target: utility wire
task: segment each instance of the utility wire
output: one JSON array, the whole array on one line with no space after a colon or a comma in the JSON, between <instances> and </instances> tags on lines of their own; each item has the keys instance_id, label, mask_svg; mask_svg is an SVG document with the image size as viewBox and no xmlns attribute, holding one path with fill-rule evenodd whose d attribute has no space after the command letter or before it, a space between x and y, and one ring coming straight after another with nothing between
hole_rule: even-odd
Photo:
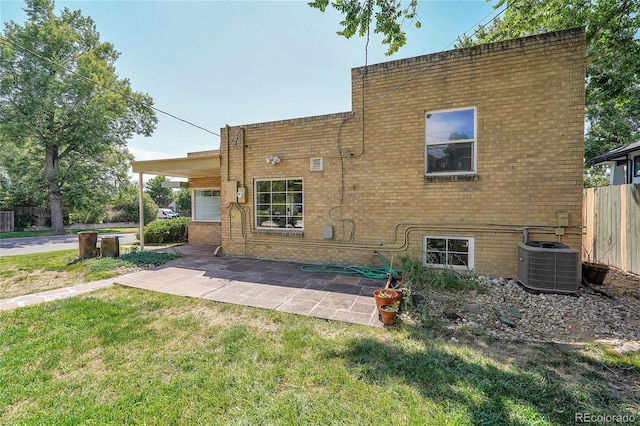
<instances>
[{"instance_id":1,"label":"utility wire","mask_svg":"<svg viewBox=\"0 0 640 426\"><path fill-rule=\"evenodd\" d=\"M0 35L0 40L4 41L36 57L63 69L68 72L92 83L105 89L122 96L134 102L138 102L140 101L124 93L103 84L79 73L63 65L41 55L7 38ZM183 122L193 127L197 128L214 135L220 137L220 135L203 127L165 111L159 109L151 105L144 104L144 106L157 112Z\"/></svg>"},{"instance_id":2,"label":"utility wire","mask_svg":"<svg viewBox=\"0 0 640 426\"><path fill-rule=\"evenodd\" d=\"M473 38L480 30L485 28L486 26L490 24L506 11L509 4L506 2L504 7L497 15L493 17L490 21L483 25L482 22L488 17L495 12L495 10L491 11L468 29L462 33L464 36L464 41ZM476 27L478 25L478 29L475 30L472 35L467 37L466 33ZM445 50L452 46L456 41L456 39L446 46L443 50Z\"/></svg>"}]
</instances>

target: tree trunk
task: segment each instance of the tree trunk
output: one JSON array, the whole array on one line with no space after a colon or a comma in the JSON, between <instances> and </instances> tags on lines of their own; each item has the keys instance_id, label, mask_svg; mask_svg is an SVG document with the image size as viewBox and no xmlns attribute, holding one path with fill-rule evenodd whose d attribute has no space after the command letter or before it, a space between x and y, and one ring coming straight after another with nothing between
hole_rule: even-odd
<instances>
[{"instance_id":1,"label":"tree trunk","mask_svg":"<svg viewBox=\"0 0 640 426\"><path fill-rule=\"evenodd\" d=\"M45 167L48 191L48 199L51 212L51 230L55 233L64 233L62 197L61 189L57 182L58 162L58 153L57 146L53 145L46 145Z\"/></svg>"}]
</instances>

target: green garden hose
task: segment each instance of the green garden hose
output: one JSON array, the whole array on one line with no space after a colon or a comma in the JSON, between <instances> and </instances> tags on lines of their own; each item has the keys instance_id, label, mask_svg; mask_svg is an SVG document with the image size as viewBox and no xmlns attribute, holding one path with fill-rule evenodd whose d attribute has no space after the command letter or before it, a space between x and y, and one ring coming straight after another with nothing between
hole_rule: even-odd
<instances>
[{"instance_id":1,"label":"green garden hose","mask_svg":"<svg viewBox=\"0 0 640 426\"><path fill-rule=\"evenodd\" d=\"M398 276L398 272L392 268L387 260L383 256L374 251L374 255L381 258L386 267L384 268L359 267L330 264L310 264L301 266L301 270L305 272L316 273L332 273L348 275L362 275L368 278L375 279L386 279L390 276Z\"/></svg>"}]
</instances>

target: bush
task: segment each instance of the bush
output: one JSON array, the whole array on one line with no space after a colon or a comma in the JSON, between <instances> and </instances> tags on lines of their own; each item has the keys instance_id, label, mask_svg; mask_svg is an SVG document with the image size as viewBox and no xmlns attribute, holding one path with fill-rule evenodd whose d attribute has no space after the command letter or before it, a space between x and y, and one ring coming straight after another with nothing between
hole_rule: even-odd
<instances>
[{"instance_id":1,"label":"bush","mask_svg":"<svg viewBox=\"0 0 640 426\"><path fill-rule=\"evenodd\" d=\"M106 215L106 210L104 206L100 205L96 205L91 208L76 209L72 211L69 215L69 222L76 224L84 224L101 223Z\"/></svg>"},{"instance_id":2,"label":"bush","mask_svg":"<svg viewBox=\"0 0 640 426\"><path fill-rule=\"evenodd\" d=\"M137 185L130 185L130 186L122 188L115 198L113 205L113 210L120 212L120 216L127 219L124 221L130 222L139 223L139 195ZM157 211L158 207L147 193L143 193L144 223L151 223L157 216Z\"/></svg>"},{"instance_id":3,"label":"bush","mask_svg":"<svg viewBox=\"0 0 640 426\"><path fill-rule=\"evenodd\" d=\"M144 237L145 243L157 244L176 243L188 242L187 225L191 218L181 218L162 220L155 220L145 227L144 232Z\"/></svg>"},{"instance_id":4,"label":"bush","mask_svg":"<svg viewBox=\"0 0 640 426\"><path fill-rule=\"evenodd\" d=\"M429 288L448 290L479 290L481 287L473 275L469 274L460 273L451 268L438 269L432 268L425 268L421 261L408 258L402 259L402 269L405 281L411 288L413 293L418 293Z\"/></svg>"},{"instance_id":5,"label":"bush","mask_svg":"<svg viewBox=\"0 0 640 426\"><path fill-rule=\"evenodd\" d=\"M29 214L20 214L15 217L14 222L14 226L17 231L22 231L36 225L37 221L37 216Z\"/></svg>"}]
</instances>

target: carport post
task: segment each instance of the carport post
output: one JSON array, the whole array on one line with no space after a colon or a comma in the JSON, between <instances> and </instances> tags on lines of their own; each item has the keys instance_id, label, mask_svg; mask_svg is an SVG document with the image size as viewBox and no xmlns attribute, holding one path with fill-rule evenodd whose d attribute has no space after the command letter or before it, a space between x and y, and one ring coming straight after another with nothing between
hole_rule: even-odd
<instances>
[{"instance_id":1,"label":"carport post","mask_svg":"<svg viewBox=\"0 0 640 426\"><path fill-rule=\"evenodd\" d=\"M139 247L140 250L144 250L144 211L143 188L143 173L140 172L139 175L139 233L140 237L139 238L140 242Z\"/></svg>"}]
</instances>

